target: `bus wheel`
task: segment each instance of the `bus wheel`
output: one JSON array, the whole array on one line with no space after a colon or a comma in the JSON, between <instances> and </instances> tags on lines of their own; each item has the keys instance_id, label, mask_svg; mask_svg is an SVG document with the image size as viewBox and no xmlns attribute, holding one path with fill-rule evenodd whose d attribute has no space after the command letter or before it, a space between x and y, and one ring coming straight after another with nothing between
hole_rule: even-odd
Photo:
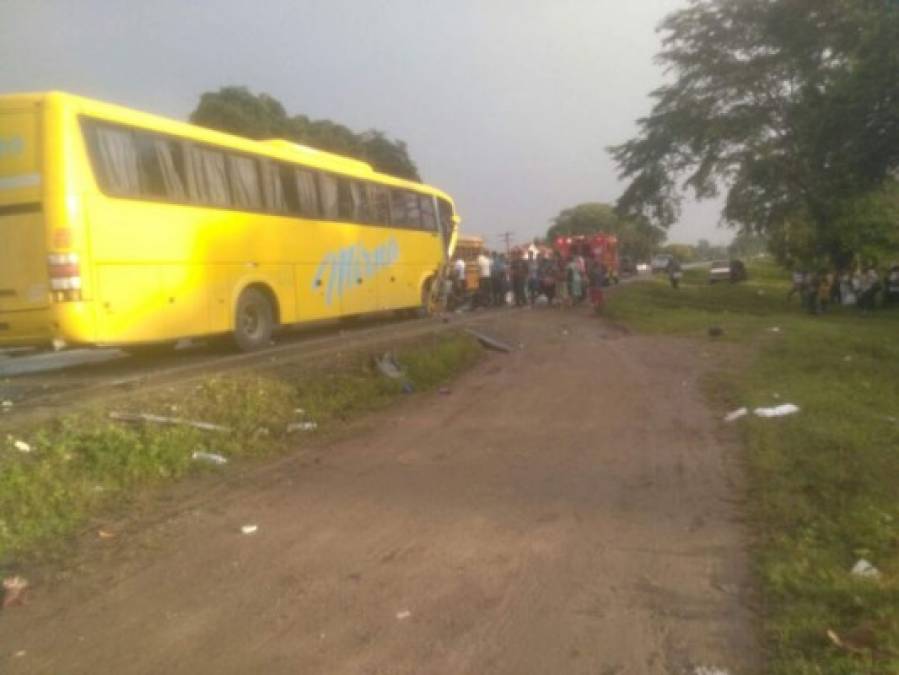
<instances>
[{"instance_id":1,"label":"bus wheel","mask_svg":"<svg viewBox=\"0 0 899 675\"><path fill-rule=\"evenodd\" d=\"M274 310L268 297L260 290L253 288L248 288L241 293L236 308L234 334L234 340L239 349L243 351L254 351L269 345L274 326Z\"/></svg>"}]
</instances>

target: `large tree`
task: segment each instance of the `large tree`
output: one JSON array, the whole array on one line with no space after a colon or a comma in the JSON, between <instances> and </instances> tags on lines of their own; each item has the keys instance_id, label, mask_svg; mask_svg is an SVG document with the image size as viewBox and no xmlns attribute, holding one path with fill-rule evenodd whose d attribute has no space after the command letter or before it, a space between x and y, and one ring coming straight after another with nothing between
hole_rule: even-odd
<instances>
[{"instance_id":1,"label":"large tree","mask_svg":"<svg viewBox=\"0 0 899 675\"><path fill-rule=\"evenodd\" d=\"M356 133L347 127L329 120L312 120L304 115L289 116L284 107L279 101L265 93L255 95L248 88L231 86L202 94L198 105L190 117L191 122L206 127L255 139L281 138L367 161L378 171L403 178L420 180L417 168L409 155L406 142L389 139L382 131L374 130Z\"/></svg>"},{"instance_id":2,"label":"large tree","mask_svg":"<svg viewBox=\"0 0 899 675\"><path fill-rule=\"evenodd\" d=\"M890 202L885 187L899 167L899 4L890 0L692 0L690 6L669 16L660 26L664 44L658 59L673 79L652 93L654 106L650 115L640 120L638 137L610 149L629 185L617 203L621 213L642 215L667 228L677 217L684 189L704 199L726 189L724 219L746 231L762 232L784 242L781 256L827 257L840 266L867 247L895 244L897 223L883 216Z\"/></svg>"},{"instance_id":3,"label":"large tree","mask_svg":"<svg viewBox=\"0 0 899 675\"><path fill-rule=\"evenodd\" d=\"M546 237L549 242L554 241L556 237L570 235L588 235L598 233L615 234L619 239L620 250L623 255L629 256L636 260L647 260L665 239L665 231L651 224L646 218L622 218L616 212L613 206L603 203L593 202L578 205L561 211L553 220Z\"/></svg>"}]
</instances>

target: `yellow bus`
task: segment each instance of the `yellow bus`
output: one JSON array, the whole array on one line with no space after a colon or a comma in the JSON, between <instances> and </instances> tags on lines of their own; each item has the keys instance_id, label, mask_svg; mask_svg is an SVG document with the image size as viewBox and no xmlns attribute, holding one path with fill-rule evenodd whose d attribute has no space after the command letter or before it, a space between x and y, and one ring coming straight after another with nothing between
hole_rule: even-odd
<instances>
[{"instance_id":1,"label":"yellow bus","mask_svg":"<svg viewBox=\"0 0 899 675\"><path fill-rule=\"evenodd\" d=\"M269 343L273 332L282 326L386 310L427 309L431 284L452 254L459 222L451 197L436 188L375 172L367 163L280 140L254 141L105 103L56 92L0 96L0 345L111 345L136 348L192 337L230 334L241 349L256 349Z\"/></svg>"}]
</instances>

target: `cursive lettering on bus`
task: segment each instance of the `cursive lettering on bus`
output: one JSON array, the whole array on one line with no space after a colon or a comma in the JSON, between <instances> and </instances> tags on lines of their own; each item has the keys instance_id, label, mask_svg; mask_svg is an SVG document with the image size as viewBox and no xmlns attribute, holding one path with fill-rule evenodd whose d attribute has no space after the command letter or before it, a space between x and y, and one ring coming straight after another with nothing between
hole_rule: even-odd
<instances>
[{"instance_id":1,"label":"cursive lettering on bus","mask_svg":"<svg viewBox=\"0 0 899 675\"><path fill-rule=\"evenodd\" d=\"M345 292L355 286L358 279L366 280L374 278L380 270L391 266L399 257L399 246L395 238L390 238L372 250L360 244L353 244L325 254L320 262L312 279L312 291L319 290L324 284L325 302L328 306L335 300L340 300Z\"/></svg>"}]
</instances>

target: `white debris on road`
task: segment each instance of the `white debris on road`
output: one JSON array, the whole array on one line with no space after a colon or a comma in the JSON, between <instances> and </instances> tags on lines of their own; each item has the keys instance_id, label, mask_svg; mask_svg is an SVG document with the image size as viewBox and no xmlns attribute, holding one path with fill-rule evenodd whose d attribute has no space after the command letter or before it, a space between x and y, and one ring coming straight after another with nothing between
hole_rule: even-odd
<instances>
[{"instance_id":1,"label":"white debris on road","mask_svg":"<svg viewBox=\"0 0 899 675\"><path fill-rule=\"evenodd\" d=\"M228 463L228 459L220 454L201 451L196 451L192 453L191 458L196 461L202 461L218 465L223 465Z\"/></svg>"},{"instance_id":2,"label":"white debris on road","mask_svg":"<svg viewBox=\"0 0 899 675\"><path fill-rule=\"evenodd\" d=\"M799 412L800 408L796 405L789 403L771 407L764 407L756 408L753 412L757 417L768 418L787 416Z\"/></svg>"},{"instance_id":3,"label":"white debris on road","mask_svg":"<svg viewBox=\"0 0 899 675\"><path fill-rule=\"evenodd\" d=\"M727 414L724 418L724 422L732 422L745 416L748 415L748 409L745 407L741 407Z\"/></svg>"},{"instance_id":4,"label":"white debris on road","mask_svg":"<svg viewBox=\"0 0 899 675\"><path fill-rule=\"evenodd\" d=\"M254 524L249 524L241 527L242 534L246 535L250 535L255 534L258 530L258 525Z\"/></svg>"}]
</instances>

